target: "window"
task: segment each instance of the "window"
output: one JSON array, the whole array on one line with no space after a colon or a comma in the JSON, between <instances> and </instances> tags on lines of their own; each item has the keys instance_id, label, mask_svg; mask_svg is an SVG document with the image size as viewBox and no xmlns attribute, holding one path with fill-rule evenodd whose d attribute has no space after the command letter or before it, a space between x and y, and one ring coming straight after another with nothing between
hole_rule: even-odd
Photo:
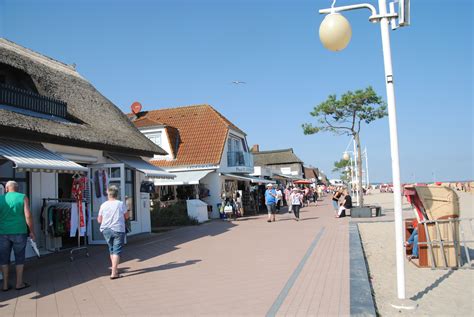
<instances>
[{"instance_id":1,"label":"window","mask_svg":"<svg viewBox=\"0 0 474 317\"><path fill-rule=\"evenodd\" d=\"M176 186L160 186L160 201L164 202L167 201L171 201L175 200L175 196L174 187Z\"/></svg>"},{"instance_id":2,"label":"window","mask_svg":"<svg viewBox=\"0 0 474 317\"><path fill-rule=\"evenodd\" d=\"M0 183L4 187L8 181L13 180L17 182L19 186L19 192L24 194L29 195L29 172L18 172L17 169L13 168L13 163L9 161L4 160L0 160Z\"/></svg>"},{"instance_id":3,"label":"window","mask_svg":"<svg viewBox=\"0 0 474 317\"><path fill-rule=\"evenodd\" d=\"M228 152L243 152L242 141L241 139L234 136L230 136L228 140Z\"/></svg>"},{"instance_id":4,"label":"window","mask_svg":"<svg viewBox=\"0 0 474 317\"><path fill-rule=\"evenodd\" d=\"M125 202L129 211L130 220L135 221L137 220L136 213L135 202L134 197L135 199L135 171L127 168L125 170L126 177L125 178Z\"/></svg>"},{"instance_id":5,"label":"window","mask_svg":"<svg viewBox=\"0 0 474 317\"><path fill-rule=\"evenodd\" d=\"M158 132L154 133L145 135L154 143L159 146L163 145L162 144L161 139L161 132Z\"/></svg>"}]
</instances>

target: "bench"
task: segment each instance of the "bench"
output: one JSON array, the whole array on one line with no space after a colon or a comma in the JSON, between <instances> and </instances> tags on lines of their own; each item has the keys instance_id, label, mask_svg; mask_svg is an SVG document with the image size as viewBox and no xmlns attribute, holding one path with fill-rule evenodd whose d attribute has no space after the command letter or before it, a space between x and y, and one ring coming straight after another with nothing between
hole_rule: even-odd
<instances>
[{"instance_id":1,"label":"bench","mask_svg":"<svg viewBox=\"0 0 474 317\"><path fill-rule=\"evenodd\" d=\"M354 207L350 209L350 214L352 218L363 218L378 217L382 215L382 209L380 206L372 205L368 205L370 206L358 207Z\"/></svg>"}]
</instances>

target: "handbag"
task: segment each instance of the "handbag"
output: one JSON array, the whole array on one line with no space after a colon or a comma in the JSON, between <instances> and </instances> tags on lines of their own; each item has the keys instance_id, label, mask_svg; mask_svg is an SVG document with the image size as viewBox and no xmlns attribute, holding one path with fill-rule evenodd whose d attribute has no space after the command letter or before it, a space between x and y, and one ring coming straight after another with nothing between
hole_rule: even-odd
<instances>
[{"instance_id":1,"label":"handbag","mask_svg":"<svg viewBox=\"0 0 474 317\"><path fill-rule=\"evenodd\" d=\"M233 211L233 207L230 205L226 205L224 208L224 213L232 213Z\"/></svg>"}]
</instances>

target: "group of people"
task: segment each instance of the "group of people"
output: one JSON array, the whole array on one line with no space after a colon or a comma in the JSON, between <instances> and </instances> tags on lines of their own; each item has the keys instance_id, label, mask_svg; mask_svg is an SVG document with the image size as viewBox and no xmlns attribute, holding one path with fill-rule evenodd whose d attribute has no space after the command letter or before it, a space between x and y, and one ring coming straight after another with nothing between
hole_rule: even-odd
<instances>
[{"instance_id":1,"label":"group of people","mask_svg":"<svg viewBox=\"0 0 474 317\"><path fill-rule=\"evenodd\" d=\"M14 254L16 273L16 278L15 289L20 290L31 286L23 280L24 265L26 256L26 248L29 237L34 242L36 239L33 216L30 209L30 203L28 198L25 194L18 192L19 188L18 184L14 181L8 181L5 186L5 194L0 195L0 262L3 279L2 291L7 291L13 288L9 283L9 273L10 259L12 250ZM99 214L97 220L100 224L100 229L108 245L111 264L111 273L110 278L115 279L119 278L118 267L120 260L120 256L125 241L126 229L125 221L129 218L127 204L118 200L119 189L115 186L110 186L107 190L108 200L100 206Z\"/></svg>"},{"instance_id":2,"label":"group of people","mask_svg":"<svg viewBox=\"0 0 474 317\"><path fill-rule=\"evenodd\" d=\"M267 208L268 216L267 222L276 222L276 213L279 213L282 205L283 205L283 199L285 199L288 207L288 212L294 214L294 219L299 222L300 218L300 209L304 205L308 198L305 194L305 190L300 189L297 187L287 187L284 191L284 193L280 187L275 188L273 184L269 183L265 192L265 203Z\"/></svg>"},{"instance_id":3,"label":"group of people","mask_svg":"<svg viewBox=\"0 0 474 317\"><path fill-rule=\"evenodd\" d=\"M338 187L334 192L332 197L332 201L335 212L335 217L338 218L345 217L346 215L346 210L350 210L353 206L352 205L352 198L349 193L347 189L342 187Z\"/></svg>"}]
</instances>

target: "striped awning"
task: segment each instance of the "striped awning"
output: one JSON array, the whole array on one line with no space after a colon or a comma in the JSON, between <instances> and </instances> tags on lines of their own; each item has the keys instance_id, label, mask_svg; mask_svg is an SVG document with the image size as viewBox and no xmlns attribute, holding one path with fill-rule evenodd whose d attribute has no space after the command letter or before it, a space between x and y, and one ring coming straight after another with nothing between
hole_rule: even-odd
<instances>
[{"instance_id":1,"label":"striped awning","mask_svg":"<svg viewBox=\"0 0 474 317\"><path fill-rule=\"evenodd\" d=\"M150 178L171 179L175 179L176 175L170 173L161 168L157 167L137 156L131 156L119 154L111 153L106 154L115 160L123 163L129 167L133 169L137 170L143 173Z\"/></svg>"},{"instance_id":2,"label":"striped awning","mask_svg":"<svg viewBox=\"0 0 474 317\"><path fill-rule=\"evenodd\" d=\"M0 139L0 157L13 162L15 168L20 171L45 172L70 173L83 173L88 171L88 169L59 155L48 150L39 143L33 143L10 140Z\"/></svg>"}]
</instances>

